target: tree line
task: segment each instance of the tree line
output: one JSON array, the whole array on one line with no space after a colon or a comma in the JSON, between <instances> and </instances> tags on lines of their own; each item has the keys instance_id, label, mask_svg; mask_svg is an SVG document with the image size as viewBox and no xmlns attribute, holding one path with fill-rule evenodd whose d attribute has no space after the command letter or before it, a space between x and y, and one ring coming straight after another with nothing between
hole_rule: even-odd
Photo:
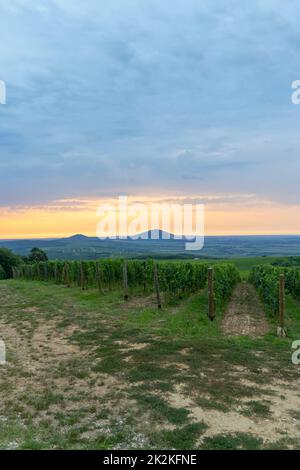
<instances>
[{"instance_id":1,"label":"tree line","mask_svg":"<svg viewBox=\"0 0 300 470\"><path fill-rule=\"evenodd\" d=\"M20 256L14 253L10 250L6 248L0 248L0 280L5 279L12 278L13 276L14 269L19 267L20 265L28 263L43 262L48 261L47 254L43 250L33 247L28 257L24 256Z\"/></svg>"}]
</instances>

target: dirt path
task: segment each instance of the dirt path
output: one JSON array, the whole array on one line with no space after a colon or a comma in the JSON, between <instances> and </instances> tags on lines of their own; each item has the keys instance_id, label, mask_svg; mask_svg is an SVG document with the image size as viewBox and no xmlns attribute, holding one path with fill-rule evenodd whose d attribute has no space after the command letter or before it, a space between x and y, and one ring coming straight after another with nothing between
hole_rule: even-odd
<instances>
[{"instance_id":1,"label":"dirt path","mask_svg":"<svg viewBox=\"0 0 300 470\"><path fill-rule=\"evenodd\" d=\"M265 335L268 331L269 327L265 317L264 311L261 302L255 289L251 284L244 282L237 284L222 322L222 329L224 333L231 335L247 335L251 337L256 337Z\"/></svg>"},{"instance_id":2,"label":"dirt path","mask_svg":"<svg viewBox=\"0 0 300 470\"><path fill-rule=\"evenodd\" d=\"M143 331L136 326L131 329L128 320L130 313L134 319L138 318L141 299L132 302L133 309L122 307L112 294L95 299L86 305L78 300L77 291L56 286L8 281L0 284L0 339L4 339L7 349L7 364L0 367L0 449L43 448L51 449L70 448L74 449L96 448L125 449L180 448L184 445L188 448L269 448L300 448L300 396L299 385L300 369L292 364L285 351L262 338L261 345L254 344L252 349L234 341L228 346L225 338L199 338L200 347L195 347L195 339L170 342L170 335L157 334L157 320L164 312L155 317L155 325L141 323ZM254 334L263 334L268 328L259 299L251 284L240 284L236 289L223 322L224 331L229 334ZM195 309L190 321L199 316L198 304L187 305L185 312ZM165 308L165 319L174 318L182 312ZM206 292L202 292L204 307L206 304ZM91 294L84 292L82 296L87 300Z\"/></svg>"}]
</instances>

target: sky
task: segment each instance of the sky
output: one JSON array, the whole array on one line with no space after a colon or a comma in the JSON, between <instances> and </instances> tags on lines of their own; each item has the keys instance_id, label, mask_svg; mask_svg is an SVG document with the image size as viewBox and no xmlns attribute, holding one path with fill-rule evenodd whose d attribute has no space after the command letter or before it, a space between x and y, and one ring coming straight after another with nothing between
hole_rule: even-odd
<instances>
[{"instance_id":1,"label":"sky","mask_svg":"<svg viewBox=\"0 0 300 470\"><path fill-rule=\"evenodd\" d=\"M0 238L41 237L69 235L77 232L95 236L97 222L96 207L102 201L126 194L136 200L156 198L162 201L183 198L205 204L206 234L300 233L300 106L292 103L292 82L300 78L300 5L299 1L259 0L245 2L234 0L84 0L0 0L0 79L6 83L6 105L0 105Z\"/></svg>"}]
</instances>

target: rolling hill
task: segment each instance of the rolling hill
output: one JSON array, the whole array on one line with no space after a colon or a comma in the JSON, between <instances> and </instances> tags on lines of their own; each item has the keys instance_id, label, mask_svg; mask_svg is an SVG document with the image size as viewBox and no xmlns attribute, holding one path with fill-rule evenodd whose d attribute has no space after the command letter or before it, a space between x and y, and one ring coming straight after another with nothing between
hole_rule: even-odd
<instances>
[{"instance_id":1,"label":"rolling hill","mask_svg":"<svg viewBox=\"0 0 300 470\"><path fill-rule=\"evenodd\" d=\"M141 234L143 238L135 239L111 239L101 240L95 237L88 237L79 233L68 238L52 239L0 240L0 247L6 247L21 255L27 255L33 247L38 247L46 251L50 259L88 259L123 256L134 257L143 257L152 256L168 258L209 258L214 257L218 258L241 257L270 256L295 256L300 255L300 236L210 236L205 238L204 248L200 251L185 251L185 240L176 240L171 233L169 239L167 232L158 231Z\"/></svg>"}]
</instances>

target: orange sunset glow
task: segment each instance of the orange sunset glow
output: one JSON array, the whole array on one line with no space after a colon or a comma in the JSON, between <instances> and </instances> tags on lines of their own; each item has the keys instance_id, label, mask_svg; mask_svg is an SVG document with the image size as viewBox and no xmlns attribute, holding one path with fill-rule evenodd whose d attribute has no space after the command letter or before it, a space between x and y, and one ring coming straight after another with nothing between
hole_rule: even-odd
<instances>
[{"instance_id":1,"label":"orange sunset glow","mask_svg":"<svg viewBox=\"0 0 300 470\"><path fill-rule=\"evenodd\" d=\"M88 236L96 236L96 230L98 219L96 212L98 206L105 201L116 205L116 199L100 200L93 200L80 199L72 201L60 201L43 207L9 208L2 208L0 212L1 225L0 232L0 238L5 239L36 238L46 238L67 237L77 233L82 233ZM284 234L300 234L300 221L299 217L300 207L295 205L280 205L270 202L259 205L236 203L231 205L229 202L217 204L212 201L205 204L205 235L235 235ZM148 198L144 197L137 200L149 204L155 202L161 203L167 201L160 198ZM170 197L166 200L170 203ZM136 197L131 199L136 201ZM179 198L174 198L177 202Z\"/></svg>"}]
</instances>

